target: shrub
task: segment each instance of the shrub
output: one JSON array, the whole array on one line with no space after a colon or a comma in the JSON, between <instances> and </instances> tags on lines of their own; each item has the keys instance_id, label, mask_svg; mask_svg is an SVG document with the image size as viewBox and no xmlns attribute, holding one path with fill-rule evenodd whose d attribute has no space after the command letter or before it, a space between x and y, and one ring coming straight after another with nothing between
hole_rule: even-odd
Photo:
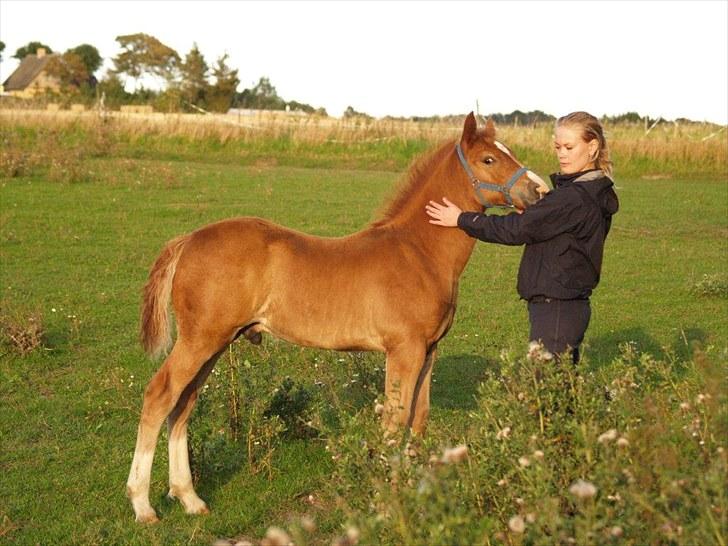
<instances>
[{"instance_id":1,"label":"shrub","mask_svg":"<svg viewBox=\"0 0 728 546\"><path fill-rule=\"evenodd\" d=\"M694 284L691 291L696 295L709 297L710 296L721 297L723 298L728 297L728 275L721 273L714 274L704 274L701 279Z\"/></svg>"},{"instance_id":2,"label":"shrub","mask_svg":"<svg viewBox=\"0 0 728 546\"><path fill-rule=\"evenodd\" d=\"M303 438L311 436L313 430L308 424L310 417L310 411L313 395L302 385L296 384L290 377L286 377L280 386L275 391L263 415L265 417L278 416L286 428L286 435L291 438Z\"/></svg>"},{"instance_id":3,"label":"shrub","mask_svg":"<svg viewBox=\"0 0 728 546\"><path fill-rule=\"evenodd\" d=\"M470 413L466 433L455 440L467 445L467 455L456 462L442 450L454 441L445 430L412 445L383 440L372 411L362 411L350 418L343 434L329 437L329 447L336 461L335 479L331 481L347 518L360 530L363 544L461 544L502 542L507 544L606 543L620 537L636 544L659 543L696 544L719 543L726 533L726 453L724 444L728 429L723 368L727 356L697 353L691 363L661 362L625 343L616 361L596 371L583 364L576 367L540 360L504 360L499 371L490 373L479 389L477 409Z\"/></svg>"},{"instance_id":4,"label":"shrub","mask_svg":"<svg viewBox=\"0 0 728 546\"><path fill-rule=\"evenodd\" d=\"M9 347L13 351L21 355L27 354L39 349L44 348L45 331L41 314L37 312L10 312L3 310L0 314L0 332L2 336L3 343Z\"/></svg>"}]
</instances>

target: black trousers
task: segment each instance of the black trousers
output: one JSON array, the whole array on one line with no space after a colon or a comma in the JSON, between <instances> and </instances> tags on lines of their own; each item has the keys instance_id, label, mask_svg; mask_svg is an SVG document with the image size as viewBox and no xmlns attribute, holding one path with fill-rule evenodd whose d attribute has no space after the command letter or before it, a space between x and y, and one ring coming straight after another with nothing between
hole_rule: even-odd
<instances>
[{"instance_id":1,"label":"black trousers","mask_svg":"<svg viewBox=\"0 0 728 546\"><path fill-rule=\"evenodd\" d=\"M530 341L540 341L544 347L555 355L560 355L570 349L574 364L579 361L579 347L582 342L591 317L590 303L588 299L572 300L546 299L542 301L528 301L528 307L530 326Z\"/></svg>"}]
</instances>

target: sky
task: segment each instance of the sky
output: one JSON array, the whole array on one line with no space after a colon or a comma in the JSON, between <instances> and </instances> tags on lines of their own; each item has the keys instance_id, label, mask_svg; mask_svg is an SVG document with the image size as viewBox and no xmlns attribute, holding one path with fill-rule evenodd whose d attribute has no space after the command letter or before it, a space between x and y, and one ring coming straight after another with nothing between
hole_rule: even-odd
<instances>
[{"instance_id":1,"label":"sky","mask_svg":"<svg viewBox=\"0 0 728 546\"><path fill-rule=\"evenodd\" d=\"M239 69L240 91L253 86L262 76L268 77L282 98L325 108L331 116L340 116L348 106L376 117L464 114L477 108L480 114L538 110L557 116L581 109L598 116L630 112L672 120L680 117L728 125L728 0L696 1L541 1L267 1L66 1L0 0L0 40L6 44L0 69L0 81L4 81L17 66L14 51L32 41L40 41L61 52L86 42L96 47L105 60L96 77L102 77L120 50L116 36L143 32L154 36L184 56L196 43L210 65L226 52L229 66Z\"/></svg>"}]
</instances>

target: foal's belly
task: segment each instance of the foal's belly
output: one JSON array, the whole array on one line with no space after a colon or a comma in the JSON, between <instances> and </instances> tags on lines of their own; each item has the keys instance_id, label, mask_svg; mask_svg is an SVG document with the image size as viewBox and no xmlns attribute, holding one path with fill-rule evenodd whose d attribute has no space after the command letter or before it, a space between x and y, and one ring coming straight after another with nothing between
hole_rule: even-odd
<instances>
[{"instance_id":1,"label":"foal's belly","mask_svg":"<svg viewBox=\"0 0 728 546\"><path fill-rule=\"evenodd\" d=\"M370 339L349 335L337 335L330 332L316 332L304 331L300 328L294 329L276 328L276 325L267 325L261 322L262 330L268 332L275 337L300 346L343 351L373 351L384 352L385 348L379 343L377 343Z\"/></svg>"}]
</instances>

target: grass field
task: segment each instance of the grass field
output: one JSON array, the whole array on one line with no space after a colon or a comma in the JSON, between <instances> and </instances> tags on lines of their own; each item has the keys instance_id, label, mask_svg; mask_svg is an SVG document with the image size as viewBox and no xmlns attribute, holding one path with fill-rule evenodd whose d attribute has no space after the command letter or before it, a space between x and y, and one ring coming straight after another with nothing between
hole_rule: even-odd
<instances>
[{"instance_id":1,"label":"grass field","mask_svg":"<svg viewBox=\"0 0 728 546\"><path fill-rule=\"evenodd\" d=\"M3 128L3 177L0 181L0 308L4 335L0 359L0 544L209 544L220 538L244 538L256 544L272 525L286 528L297 543L382 544L560 543L697 544L726 543L726 365L728 361L728 193L725 152L713 147L705 169L671 171L650 157L642 168L625 166L617 184L621 205L608 241L602 281L595 295L584 364L577 370L557 370L524 360L527 318L514 286L521 249L479 244L463 276L455 324L442 344L435 369L429 434L412 452L382 441L373 407L383 388L382 355L304 350L270 338L259 347L237 343L219 362L191 423L192 458L198 493L212 506L210 517L188 517L179 505L165 499L167 471L166 441L160 439L153 469L151 499L163 521L151 527L137 525L124 493L144 386L158 365L145 358L137 342L140 292L151 264L166 240L212 221L239 215L260 216L309 233L333 237L356 231L373 219L411 159L431 145L427 140L302 144L291 138L248 142L158 134L86 133L84 128L54 131L20 123ZM14 331L35 332L41 344L23 355L8 334ZM461 464L442 463L443 449L467 443L469 457ZM549 164L540 151L523 144L521 151L545 176ZM570 494L567 488L579 478L598 485L597 496ZM628 445L620 451L597 437L613 427ZM528 451L529 464L513 463Z\"/></svg>"}]
</instances>

